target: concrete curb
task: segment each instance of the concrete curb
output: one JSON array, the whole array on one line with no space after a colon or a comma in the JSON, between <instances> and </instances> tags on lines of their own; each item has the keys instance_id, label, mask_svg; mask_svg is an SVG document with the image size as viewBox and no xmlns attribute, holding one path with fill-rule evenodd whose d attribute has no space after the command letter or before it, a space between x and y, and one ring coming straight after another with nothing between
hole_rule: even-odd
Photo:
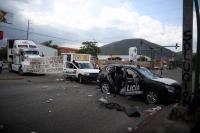
<instances>
[{"instance_id":1,"label":"concrete curb","mask_svg":"<svg viewBox=\"0 0 200 133\"><path fill-rule=\"evenodd\" d=\"M174 104L169 104L171 105L166 106L163 108L159 110L151 116L149 117L147 117L147 119L143 121L143 122L138 125L140 127L138 128L133 132L136 133L141 133L145 127L146 128L159 114L170 107L174 106Z\"/></svg>"}]
</instances>

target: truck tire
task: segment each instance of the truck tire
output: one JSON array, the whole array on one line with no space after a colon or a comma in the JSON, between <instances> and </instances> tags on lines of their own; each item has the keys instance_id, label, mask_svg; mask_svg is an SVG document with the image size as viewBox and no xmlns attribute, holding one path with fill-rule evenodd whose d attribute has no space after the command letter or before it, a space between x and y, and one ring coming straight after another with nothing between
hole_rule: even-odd
<instances>
[{"instance_id":1,"label":"truck tire","mask_svg":"<svg viewBox=\"0 0 200 133\"><path fill-rule=\"evenodd\" d=\"M24 75L22 67L20 67L19 70L20 75Z\"/></svg>"},{"instance_id":2,"label":"truck tire","mask_svg":"<svg viewBox=\"0 0 200 133\"><path fill-rule=\"evenodd\" d=\"M13 72L12 67L11 63L10 65L9 63L9 72Z\"/></svg>"},{"instance_id":3,"label":"truck tire","mask_svg":"<svg viewBox=\"0 0 200 133\"><path fill-rule=\"evenodd\" d=\"M79 80L80 84L83 84L84 83L83 76L81 75L79 75Z\"/></svg>"}]
</instances>

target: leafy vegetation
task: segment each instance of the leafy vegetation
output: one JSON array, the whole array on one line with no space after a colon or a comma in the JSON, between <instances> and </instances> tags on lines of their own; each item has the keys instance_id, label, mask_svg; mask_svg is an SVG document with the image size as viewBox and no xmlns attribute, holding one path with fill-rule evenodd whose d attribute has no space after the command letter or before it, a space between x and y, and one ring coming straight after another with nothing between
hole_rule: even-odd
<instances>
[{"instance_id":1,"label":"leafy vegetation","mask_svg":"<svg viewBox=\"0 0 200 133\"><path fill-rule=\"evenodd\" d=\"M82 45L84 46L80 47L80 49L75 53L87 54L91 54L93 56L97 57L97 55L101 53L101 51L97 45L97 42L93 42L85 41L87 42L82 42Z\"/></svg>"},{"instance_id":2,"label":"leafy vegetation","mask_svg":"<svg viewBox=\"0 0 200 133\"><path fill-rule=\"evenodd\" d=\"M52 40L48 40L50 41L46 41L42 43L44 46L50 47L58 50L58 55L61 55L61 51L58 49L58 45L56 44L51 44L52 42Z\"/></svg>"},{"instance_id":3,"label":"leafy vegetation","mask_svg":"<svg viewBox=\"0 0 200 133\"><path fill-rule=\"evenodd\" d=\"M136 60L139 61L148 61L146 60L148 59L143 56L140 57Z\"/></svg>"},{"instance_id":4,"label":"leafy vegetation","mask_svg":"<svg viewBox=\"0 0 200 133\"><path fill-rule=\"evenodd\" d=\"M4 47L0 49L0 59L4 60L7 59L7 47Z\"/></svg>"}]
</instances>

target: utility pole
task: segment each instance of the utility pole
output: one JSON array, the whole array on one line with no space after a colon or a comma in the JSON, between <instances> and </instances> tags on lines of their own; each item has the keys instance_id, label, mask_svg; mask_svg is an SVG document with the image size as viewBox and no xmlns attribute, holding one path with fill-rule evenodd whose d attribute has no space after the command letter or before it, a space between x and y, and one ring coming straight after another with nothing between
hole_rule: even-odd
<instances>
[{"instance_id":1,"label":"utility pole","mask_svg":"<svg viewBox=\"0 0 200 133\"><path fill-rule=\"evenodd\" d=\"M27 33L27 39L28 41L28 37L29 27L29 21L31 20L28 20Z\"/></svg>"},{"instance_id":2,"label":"utility pole","mask_svg":"<svg viewBox=\"0 0 200 133\"><path fill-rule=\"evenodd\" d=\"M196 14L197 22L197 42L196 55L196 59L195 74L195 80L194 91L196 91L200 88L199 84L199 80L200 76L199 78L200 74L199 76L200 68L200 59L199 61L200 57L200 26L199 24L200 20L199 5L197 0L193 0L195 1Z\"/></svg>"}]
</instances>

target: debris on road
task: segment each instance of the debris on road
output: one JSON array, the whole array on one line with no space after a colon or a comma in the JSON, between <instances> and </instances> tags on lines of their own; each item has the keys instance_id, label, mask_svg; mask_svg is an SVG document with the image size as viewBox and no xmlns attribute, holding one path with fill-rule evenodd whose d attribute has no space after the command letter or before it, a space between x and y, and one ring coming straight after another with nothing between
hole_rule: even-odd
<instances>
[{"instance_id":1,"label":"debris on road","mask_svg":"<svg viewBox=\"0 0 200 133\"><path fill-rule=\"evenodd\" d=\"M159 106L158 106L154 108L150 108L148 109L143 111L143 112L148 114L151 115L155 113L156 112L162 108Z\"/></svg>"},{"instance_id":2,"label":"debris on road","mask_svg":"<svg viewBox=\"0 0 200 133\"><path fill-rule=\"evenodd\" d=\"M120 104L110 102L110 103L106 100L104 98L100 98L99 101L100 101L100 105L104 106L105 108L112 109L116 109L117 111L121 111L125 112L126 111L125 107L118 105Z\"/></svg>"},{"instance_id":3,"label":"debris on road","mask_svg":"<svg viewBox=\"0 0 200 133\"><path fill-rule=\"evenodd\" d=\"M109 102L107 100L102 97L102 98L99 99L99 102L102 103L107 104Z\"/></svg>"},{"instance_id":4,"label":"debris on road","mask_svg":"<svg viewBox=\"0 0 200 133\"><path fill-rule=\"evenodd\" d=\"M129 127L127 128L129 133L133 133L133 131L131 127Z\"/></svg>"},{"instance_id":5,"label":"debris on road","mask_svg":"<svg viewBox=\"0 0 200 133\"><path fill-rule=\"evenodd\" d=\"M92 95L87 95L90 96L94 96Z\"/></svg>"},{"instance_id":6,"label":"debris on road","mask_svg":"<svg viewBox=\"0 0 200 133\"><path fill-rule=\"evenodd\" d=\"M130 117L140 117L140 113L135 109L132 107L125 111L125 113Z\"/></svg>"}]
</instances>

